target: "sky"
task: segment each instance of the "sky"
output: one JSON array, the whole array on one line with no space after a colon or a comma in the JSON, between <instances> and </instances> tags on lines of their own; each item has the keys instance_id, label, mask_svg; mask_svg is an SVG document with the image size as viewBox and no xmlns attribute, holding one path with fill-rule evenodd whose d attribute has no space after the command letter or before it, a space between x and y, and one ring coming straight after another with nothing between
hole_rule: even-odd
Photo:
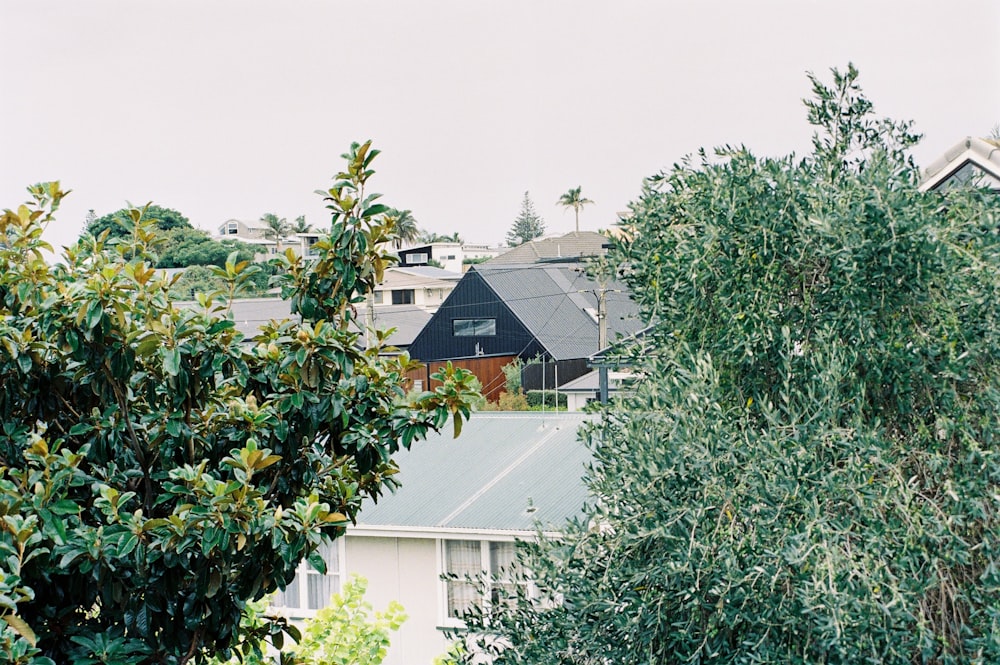
<instances>
[{"instance_id":1,"label":"sky","mask_svg":"<svg viewBox=\"0 0 1000 665\"><path fill-rule=\"evenodd\" d=\"M811 134L801 101L810 91L807 71L830 81L829 68L856 64L862 86L880 115L912 120L925 137L913 154L925 166L967 135L987 136L1000 121L1000 3L995 0L820 1L484 0L0 0L0 208L15 208L27 199L27 184L58 179L71 191L45 236L57 249L78 237L89 209L101 215L131 204L153 203L178 210L209 231L231 218L255 220L268 211L291 220L302 214L317 228L330 222L317 190L329 187L351 142L371 139L380 151L370 185L391 206L411 210L422 230L460 234L466 242L502 244L528 191L550 234L572 232L575 217L556 202L572 186L595 202L581 212L580 230L607 229L640 193L642 181L702 147L742 143L763 156L807 151Z\"/></svg>"}]
</instances>

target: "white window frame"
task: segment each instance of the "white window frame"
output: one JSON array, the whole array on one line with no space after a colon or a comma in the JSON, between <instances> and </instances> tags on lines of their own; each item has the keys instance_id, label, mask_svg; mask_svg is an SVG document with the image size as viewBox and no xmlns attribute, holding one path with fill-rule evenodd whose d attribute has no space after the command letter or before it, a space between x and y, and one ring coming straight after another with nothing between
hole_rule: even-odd
<instances>
[{"instance_id":1,"label":"white window frame","mask_svg":"<svg viewBox=\"0 0 1000 665\"><path fill-rule=\"evenodd\" d=\"M499 572L491 570L491 544L503 544L516 547L514 538L492 537L484 539L475 535L462 536L457 534L448 538L437 539L437 551L439 578L439 607L438 626L461 628L466 625L462 619L449 615L448 600L448 586L449 580L444 577L447 573L447 542L463 541L479 543L480 565L480 573L482 581L488 581L489 577ZM480 598L481 603L489 603L491 594L487 593L485 597Z\"/></svg>"},{"instance_id":2,"label":"white window frame","mask_svg":"<svg viewBox=\"0 0 1000 665\"><path fill-rule=\"evenodd\" d=\"M293 619L314 617L320 608L308 608L308 586L306 582L307 576L320 575L309 563L307 559L303 559L296 571L295 580L298 584L300 602L298 606L272 604L272 607L282 615ZM334 540L331 545L336 548L338 558L336 571L332 569L328 560L326 576L332 578L333 593L340 593L344 587L345 575L346 540L343 536ZM280 596L276 596L276 602ZM329 602L328 598L325 603Z\"/></svg>"},{"instance_id":3,"label":"white window frame","mask_svg":"<svg viewBox=\"0 0 1000 665\"><path fill-rule=\"evenodd\" d=\"M410 265L422 263L426 263L430 258L427 252L421 252L419 253L415 253L407 254L405 264Z\"/></svg>"}]
</instances>

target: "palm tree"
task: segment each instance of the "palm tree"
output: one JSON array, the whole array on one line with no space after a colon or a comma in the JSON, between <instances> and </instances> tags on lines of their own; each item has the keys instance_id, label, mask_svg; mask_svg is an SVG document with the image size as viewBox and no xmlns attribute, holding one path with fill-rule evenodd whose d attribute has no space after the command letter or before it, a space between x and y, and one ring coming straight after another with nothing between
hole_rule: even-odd
<instances>
[{"instance_id":1,"label":"palm tree","mask_svg":"<svg viewBox=\"0 0 1000 665\"><path fill-rule=\"evenodd\" d=\"M556 203L567 208L571 208L575 211L576 225L576 232L579 233L579 211L586 205L595 203L591 200L581 196L581 187L569 189L567 193L563 194Z\"/></svg>"},{"instance_id":2,"label":"palm tree","mask_svg":"<svg viewBox=\"0 0 1000 665\"><path fill-rule=\"evenodd\" d=\"M307 233L312 231L312 227L307 223L304 214L295 219L295 221L291 228L292 232L297 233Z\"/></svg>"},{"instance_id":3,"label":"palm tree","mask_svg":"<svg viewBox=\"0 0 1000 665\"><path fill-rule=\"evenodd\" d=\"M418 240L421 236L421 232L417 225L417 223L410 210L399 210L393 209L388 211L387 215L395 218L395 234L394 245L397 250L401 248L404 243L412 243Z\"/></svg>"},{"instance_id":4,"label":"palm tree","mask_svg":"<svg viewBox=\"0 0 1000 665\"><path fill-rule=\"evenodd\" d=\"M261 221L265 223L264 237L268 239L272 239L276 240L276 250L279 254L281 250L281 240L290 232L291 228L289 224L285 218L280 218L276 215L272 213L266 213L261 216Z\"/></svg>"}]
</instances>

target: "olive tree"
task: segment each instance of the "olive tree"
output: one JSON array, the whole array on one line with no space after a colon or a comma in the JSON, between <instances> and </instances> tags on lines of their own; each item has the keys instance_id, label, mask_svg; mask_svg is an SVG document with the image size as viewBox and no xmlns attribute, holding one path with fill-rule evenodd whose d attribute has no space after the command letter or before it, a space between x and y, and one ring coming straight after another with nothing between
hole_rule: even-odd
<instances>
[{"instance_id":1,"label":"olive tree","mask_svg":"<svg viewBox=\"0 0 1000 665\"><path fill-rule=\"evenodd\" d=\"M655 327L634 354L644 379L582 434L595 456L586 476L592 499L560 539L541 539L520 549L538 595L524 593L469 619L471 654L489 648L502 663L1000 663L1000 244L1000 206L994 191L921 192L907 149L916 141L907 124L877 119L850 66L829 85L811 76L815 96L805 104L816 133L812 152L804 157L760 158L741 146L698 155L647 181L612 257Z\"/></svg>"},{"instance_id":2,"label":"olive tree","mask_svg":"<svg viewBox=\"0 0 1000 665\"><path fill-rule=\"evenodd\" d=\"M177 308L168 296L169 281L150 266L158 236L139 210L129 211L128 233L109 247L106 233L81 241L55 266L43 261L41 233L66 194L56 182L29 187L33 201L0 215L0 529L0 648L13 663L188 663L230 653L246 604L288 584L303 558L322 571L325 564L316 551L322 541L341 536L365 497L376 497L396 483L392 454L453 419L457 431L473 397L468 373L448 367L439 374L440 386L406 401L402 387L409 360L379 357L380 342L362 350L351 327L356 308L392 260L384 250L394 231L375 195L365 191L376 152L368 143L351 146L345 170L325 194L333 221L308 262L287 252L276 281L291 304L292 319L268 323L250 340L236 332L227 299L253 267L233 256L220 270L231 290L200 296L195 307Z\"/></svg>"}]
</instances>

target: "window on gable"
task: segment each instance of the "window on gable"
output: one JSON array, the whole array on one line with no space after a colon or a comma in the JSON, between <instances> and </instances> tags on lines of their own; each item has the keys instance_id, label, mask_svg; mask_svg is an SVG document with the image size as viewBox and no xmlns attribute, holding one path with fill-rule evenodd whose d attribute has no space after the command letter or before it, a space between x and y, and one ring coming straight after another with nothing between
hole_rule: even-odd
<instances>
[{"instance_id":1,"label":"window on gable","mask_svg":"<svg viewBox=\"0 0 1000 665\"><path fill-rule=\"evenodd\" d=\"M488 319L453 319L453 336L496 336L496 319L490 318Z\"/></svg>"},{"instance_id":2,"label":"window on gable","mask_svg":"<svg viewBox=\"0 0 1000 665\"><path fill-rule=\"evenodd\" d=\"M405 260L406 264L412 265L417 264L422 264L428 261L428 253L412 253L406 255Z\"/></svg>"},{"instance_id":3,"label":"window on gable","mask_svg":"<svg viewBox=\"0 0 1000 665\"><path fill-rule=\"evenodd\" d=\"M487 592L488 602L492 604L505 602L514 594L514 583L503 581L515 564L515 546L513 542L478 541L473 540L443 540L443 573L445 588L445 617L450 620L460 620L471 610L487 601L482 592L485 587Z\"/></svg>"},{"instance_id":4,"label":"window on gable","mask_svg":"<svg viewBox=\"0 0 1000 665\"><path fill-rule=\"evenodd\" d=\"M341 540L336 540L330 543L321 544L318 551L325 560L327 568L326 574L321 574L305 561L299 567L294 578L283 591L278 591L275 595L271 606L282 608L291 616L311 616L313 612L326 607L332 595L340 591L342 574L341 557Z\"/></svg>"}]
</instances>

